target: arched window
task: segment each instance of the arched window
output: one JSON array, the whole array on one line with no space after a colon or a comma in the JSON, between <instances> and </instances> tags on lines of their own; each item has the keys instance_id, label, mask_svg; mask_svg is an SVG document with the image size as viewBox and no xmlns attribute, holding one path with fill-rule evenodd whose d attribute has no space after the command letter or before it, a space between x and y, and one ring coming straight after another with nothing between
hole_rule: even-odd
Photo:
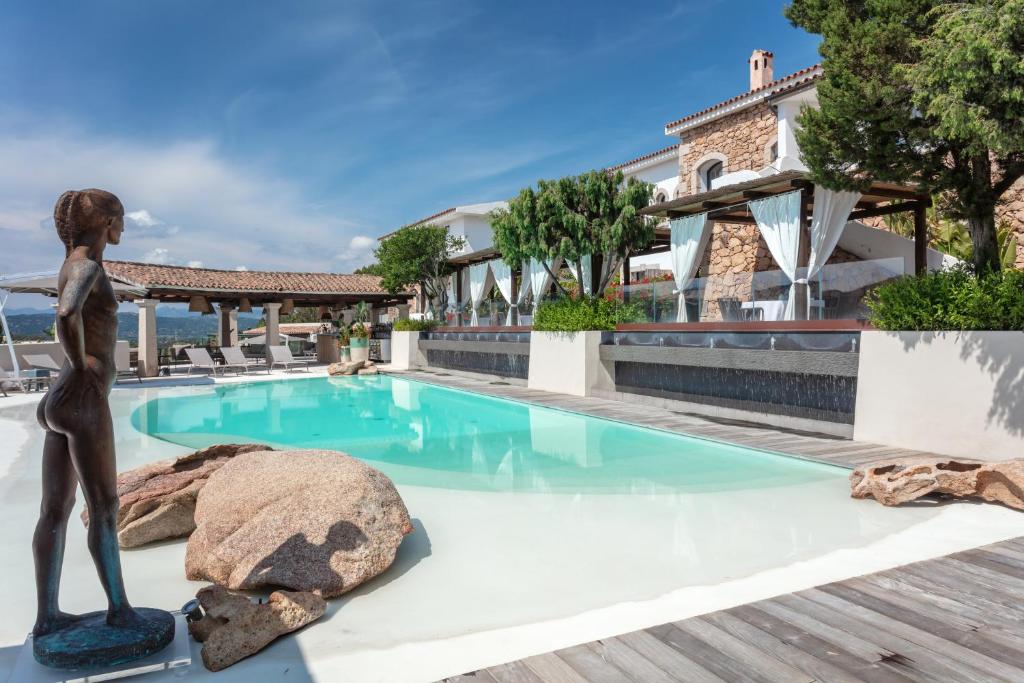
<instances>
[{"instance_id":1,"label":"arched window","mask_svg":"<svg viewBox=\"0 0 1024 683\"><path fill-rule=\"evenodd\" d=\"M654 203L657 204L663 203L667 201L667 194L663 191L659 191L654 198Z\"/></svg>"},{"instance_id":2,"label":"arched window","mask_svg":"<svg viewBox=\"0 0 1024 683\"><path fill-rule=\"evenodd\" d=\"M702 166L698 171L698 192L706 192L712 190L712 181L723 175L724 167L724 163L719 160L711 160Z\"/></svg>"}]
</instances>

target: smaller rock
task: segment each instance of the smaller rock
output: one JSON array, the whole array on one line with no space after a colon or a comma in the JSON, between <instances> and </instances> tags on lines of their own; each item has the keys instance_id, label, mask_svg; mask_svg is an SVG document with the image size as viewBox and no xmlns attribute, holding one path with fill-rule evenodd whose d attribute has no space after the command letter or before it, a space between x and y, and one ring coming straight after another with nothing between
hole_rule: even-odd
<instances>
[{"instance_id":1,"label":"smaller rock","mask_svg":"<svg viewBox=\"0 0 1024 683\"><path fill-rule=\"evenodd\" d=\"M319 595L309 592L276 591L271 593L266 603L255 603L246 597L229 591L221 586L208 586L197 592L197 598L205 614L200 620L189 624L189 631L196 640L203 643L201 655L205 666L211 671L219 671L259 651L280 636L298 629L320 618L325 613L326 603Z\"/></svg>"},{"instance_id":2,"label":"smaller rock","mask_svg":"<svg viewBox=\"0 0 1024 683\"><path fill-rule=\"evenodd\" d=\"M365 367L359 370L358 371L358 375L375 375L379 374L379 370L375 366L368 368Z\"/></svg>"},{"instance_id":3,"label":"smaller rock","mask_svg":"<svg viewBox=\"0 0 1024 683\"><path fill-rule=\"evenodd\" d=\"M353 375L364 367L365 361L358 360L356 361L343 361L331 364L328 368L328 375L333 376Z\"/></svg>"},{"instance_id":4,"label":"smaller rock","mask_svg":"<svg viewBox=\"0 0 1024 683\"><path fill-rule=\"evenodd\" d=\"M964 498L973 497L992 502L997 502L1019 510L1024 510L1024 459L990 463L948 459L919 458L895 463L874 463L854 470L850 477L852 498L873 498L886 506L894 506L920 498L931 493L938 493Z\"/></svg>"}]
</instances>

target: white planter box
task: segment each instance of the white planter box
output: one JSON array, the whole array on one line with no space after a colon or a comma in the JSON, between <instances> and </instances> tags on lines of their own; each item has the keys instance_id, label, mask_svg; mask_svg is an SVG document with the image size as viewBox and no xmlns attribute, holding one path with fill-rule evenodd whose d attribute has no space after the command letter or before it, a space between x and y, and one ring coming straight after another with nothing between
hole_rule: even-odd
<instances>
[{"instance_id":1,"label":"white planter box","mask_svg":"<svg viewBox=\"0 0 1024 683\"><path fill-rule=\"evenodd\" d=\"M597 391L615 391L614 364L602 362L599 355L602 332L592 331L573 333L561 333L532 331L530 339L530 351L528 388L580 396L591 396Z\"/></svg>"},{"instance_id":2,"label":"white planter box","mask_svg":"<svg viewBox=\"0 0 1024 683\"><path fill-rule=\"evenodd\" d=\"M860 440L960 457L984 460L1000 460L1024 456L1024 332L891 332L869 331L862 334L861 339L854 437Z\"/></svg>"},{"instance_id":3,"label":"white planter box","mask_svg":"<svg viewBox=\"0 0 1024 683\"><path fill-rule=\"evenodd\" d=\"M390 352L391 356L390 364L392 369L399 370L407 370L425 366L426 362L419 349L420 331L392 331Z\"/></svg>"}]
</instances>

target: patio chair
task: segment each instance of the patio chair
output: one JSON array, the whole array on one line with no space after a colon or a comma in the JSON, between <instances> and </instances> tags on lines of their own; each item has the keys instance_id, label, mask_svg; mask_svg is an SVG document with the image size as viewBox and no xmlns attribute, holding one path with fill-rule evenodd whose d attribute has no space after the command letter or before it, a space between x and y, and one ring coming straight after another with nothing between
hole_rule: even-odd
<instances>
[{"instance_id":1,"label":"patio chair","mask_svg":"<svg viewBox=\"0 0 1024 683\"><path fill-rule=\"evenodd\" d=\"M261 365L258 360L247 358L240 347L221 347L220 350L226 363L231 366L235 366L243 368L242 372L247 372L251 368L256 368ZM270 369L268 365L262 364L269 374Z\"/></svg>"},{"instance_id":2,"label":"patio chair","mask_svg":"<svg viewBox=\"0 0 1024 683\"><path fill-rule=\"evenodd\" d=\"M124 379L134 378L140 383L142 383L142 377L139 373L137 364L135 369L132 369L130 363L130 354L127 366L122 362L119 355L115 354L116 377L115 382Z\"/></svg>"},{"instance_id":3,"label":"patio chair","mask_svg":"<svg viewBox=\"0 0 1024 683\"><path fill-rule=\"evenodd\" d=\"M230 363L218 366L205 348L188 348L184 351L191 362L186 375L190 375L193 369L209 369L213 375L218 374L218 368L222 371L235 367L240 373L244 369L244 365L240 367Z\"/></svg>"},{"instance_id":4,"label":"patio chair","mask_svg":"<svg viewBox=\"0 0 1024 683\"><path fill-rule=\"evenodd\" d=\"M61 367L49 354L28 354L23 357L24 362L34 371L35 375L27 380L35 382L38 389L45 385L49 385L53 378L53 373L60 373Z\"/></svg>"},{"instance_id":5,"label":"patio chair","mask_svg":"<svg viewBox=\"0 0 1024 683\"><path fill-rule=\"evenodd\" d=\"M743 315L741 303L739 299L734 297L722 297L717 299L723 321L743 321Z\"/></svg>"},{"instance_id":6,"label":"patio chair","mask_svg":"<svg viewBox=\"0 0 1024 683\"><path fill-rule=\"evenodd\" d=\"M294 358L288 346L282 346L272 345L268 347L270 355L270 361L268 367L268 372L276 366L281 365L287 371L294 366L302 367L307 371L311 362L315 362L315 359L311 360L307 359L298 359Z\"/></svg>"}]
</instances>

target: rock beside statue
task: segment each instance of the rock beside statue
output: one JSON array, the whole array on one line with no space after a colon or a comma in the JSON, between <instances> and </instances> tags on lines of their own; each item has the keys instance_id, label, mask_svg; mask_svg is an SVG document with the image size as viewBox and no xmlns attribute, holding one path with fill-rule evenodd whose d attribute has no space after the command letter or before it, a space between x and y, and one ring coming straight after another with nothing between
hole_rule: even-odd
<instances>
[{"instance_id":1,"label":"rock beside statue","mask_svg":"<svg viewBox=\"0 0 1024 683\"><path fill-rule=\"evenodd\" d=\"M219 671L261 650L281 635L294 631L320 618L325 612L326 604L322 598L311 592L274 591L265 603L255 603L245 596L232 593L220 586L210 586L200 590L196 596L205 614L201 619L189 624L189 631L196 640L203 643L201 654L205 667L212 671Z\"/></svg>"},{"instance_id":2,"label":"rock beside statue","mask_svg":"<svg viewBox=\"0 0 1024 683\"><path fill-rule=\"evenodd\" d=\"M321 449L248 453L234 458L218 470L200 492L195 513L196 529L189 540L186 553L186 578L193 580L207 580L232 589L255 589L268 586L315 592L327 598L347 592L391 566L402 538L413 530L406 507L390 479L378 470L343 453Z\"/></svg>"},{"instance_id":3,"label":"rock beside statue","mask_svg":"<svg viewBox=\"0 0 1024 683\"><path fill-rule=\"evenodd\" d=\"M117 480L119 507L117 519L118 540L121 548L132 548L156 541L187 536L195 529L194 514L197 496L209 477L233 457L244 453L269 450L268 446L257 444L221 444L207 447L188 455L147 465L119 474ZM82 512L82 520L88 527L88 510Z\"/></svg>"},{"instance_id":4,"label":"rock beside statue","mask_svg":"<svg viewBox=\"0 0 1024 683\"><path fill-rule=\"evenodd\" d=\"M332 364L328 366L328 375L333 376L354 375L364 367L365 362L361 360L356 361L343 361Z\"/></svg>"},{"instance_id":5,"label":"rock beside statue","mask_svg":"<svg viewBox=\"0 0 1024 683\"><path fill-rule=\"evenodd\" d=\"M1000 503L1019 510L1024 510L1024 459L1020 459L991 463L945 459L927 459L923 458L896 463L875 463L856 469L851 475L852 496L856 498L874 498L883 505L893 506L914 500L931 493L937 493L964 498L979 498L986 501Z\"/></svg>"}]
</instances>

